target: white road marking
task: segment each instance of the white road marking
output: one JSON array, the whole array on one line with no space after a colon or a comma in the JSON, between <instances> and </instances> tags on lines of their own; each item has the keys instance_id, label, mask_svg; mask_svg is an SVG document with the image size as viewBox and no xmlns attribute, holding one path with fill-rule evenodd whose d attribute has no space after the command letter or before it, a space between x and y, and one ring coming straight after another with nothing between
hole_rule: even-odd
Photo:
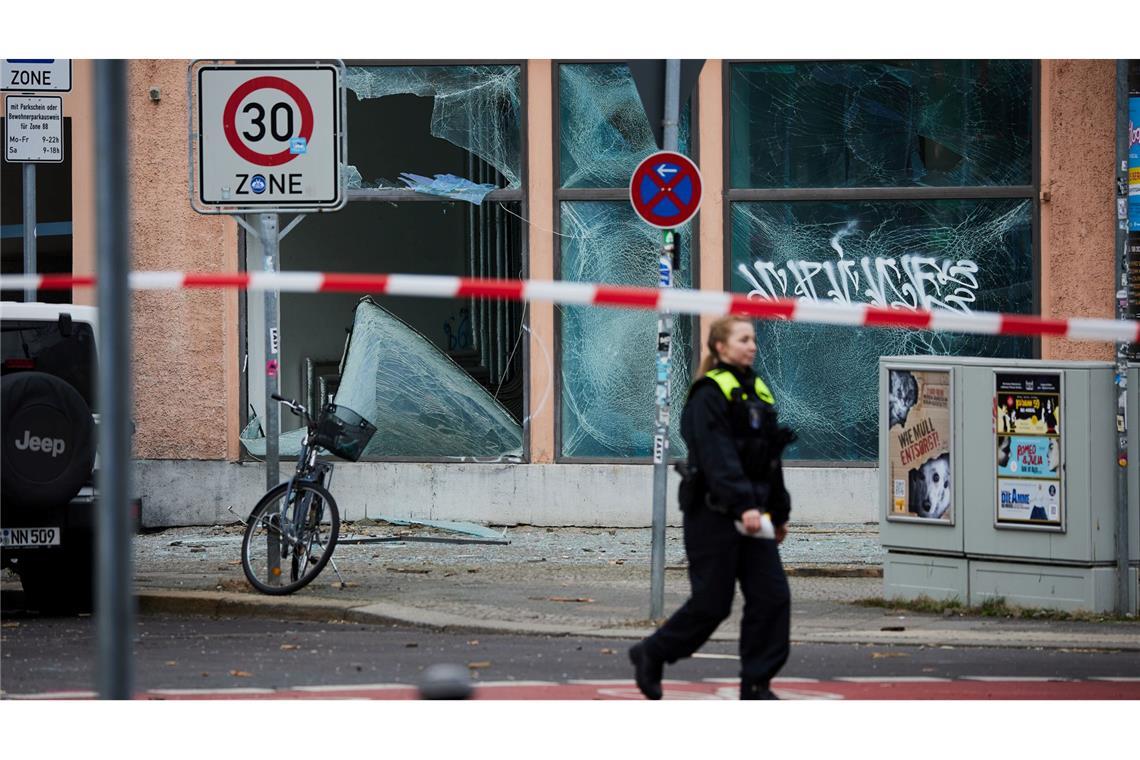
<instances>
[{"instance_id":1,"label":"white road marking","mask_svg":"<svg viewBox=\"0 0 1140 760\"><path fill-rule=\"evenodd\" d=\"M154 689L146 691L145 694L172 696L216 696L261 694L273 694L278 692L274 688L244 688L206 689Z\"/></svg>"},{"instance_id":2,"label":"white road marking","mask_svg":"<svg viewBox=\"0 0 1140 760\"><path fill-rule=\"evenodd\" d=\"M625 679L600 679L580 680L576 679L567 681L566 683L576 685L595 685L600 686L627 685L634 682L627 678Z\"/></svg>"},{"instance_id":3,"label":"white road marking","mask_svg":"<svg viewBox=\"0 0 1140 760\"><path fill-rule=\"evenodd\" d=\"M8 698L15 699L91 699L99 697L96 691L62 691L60 692L50 692L20 695L21 694L13 694L7 695Z\"/></svg>"},{"instance_id":4,"label":"white road marking","mask_svg":"<svg viewBox=\"0 0 1140 760\"><path fill-rule=\"evenodd\" d=\"M302 686L292 687L287 690L291 691L312 692L316 693L325 692L356 691L354 690L367 691L394 690L407 689L416 689L415 685L407 684L399 684L389 683L384 684L345 685L329 686Z\"/></svg>"},{"instance_id":5,"label":"white road marking","mask_svg":"<svg viewBox=\"0 0 1140 760\"><path fill-rule=\"evenodd\" d=\"M950 683L952 679L932 677L840 677L833 679L836 681L856 683Z\"/></svg>"},{"instance_id":6,"label":"white road marking","mask_svg":"<svg viewBox=\"0 0 1140 760\"><path fill-rule=\"evenodd\" d=\"M960 676L959 680L987 682L1064 682L1080 680L1060 677L1041 677L1019 676Z\"/></svg>"}]
</instances>

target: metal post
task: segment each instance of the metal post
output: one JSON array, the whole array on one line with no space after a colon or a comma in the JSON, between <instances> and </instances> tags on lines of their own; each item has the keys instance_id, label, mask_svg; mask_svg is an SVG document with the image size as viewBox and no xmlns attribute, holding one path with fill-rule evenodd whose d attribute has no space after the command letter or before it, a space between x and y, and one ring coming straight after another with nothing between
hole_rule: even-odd
<instances>
[{"instance_id":1,"label":"metal post","mask_svg":"<svg viewBox=\"0 0 1140 760\"><path fill-rule=\"evenodd\" d=\"M1117 122L1116 126L1117 216L1116 246L1119 277L1116 314L1118 319L1134 319L1137 315L1136 287L1137 265L1140 254L1140 176L1134 182L1131 177L1133 172L1140 174L1140 146L1134 151L1132 145L1136 119L1140 112L1140 61L1117 60ZM1115 381L1117 386L1116 419L1118 442L1116 477L1117 505L1117 591L1116 610L1119 615L1130 611L1129 566L1129 527L1128 460L1127 381L1129 358L1135 356L1135 346L1120 342L1116 347Z\"/></svg>"},{"instance_id":2,"label":"metal post","mask_svg":"<svg viewBox=\"0 0 1140 760\"><path fill-rule=\"evenodd\" d=\"M23 247L24 273L28 275L35 275L37 271L37 241L36 218L36 167L34 163L29 162L23 164ZM37 300L37 291L33 288L26 288L24 294L24 302L32 302Z\"/></svg>"},{"instance_id":3,"label":"metal post","mask_svg":"<svg viewBox=\"0 0 1140 760\"><path fill-rule=\"evenodd\" d=\"M97 677L98 691L102 699L128 699L132 694L131 648L134 635L130 498L132 476L129 420L131 415L130 342L130 318L128 209L126 63L121 60L98 60L95 65L97 193L97 262L99 330L98 409L100 413L99 438L100 455L96 577Z\"/></svg>"},{"instance_id":4,"label":"metal post","mask_svg":"<svg viewBox=\"0 0 1140 760\"><path fill-rule=\"evenodd\" d=\"M279 295L277 290L265 290L264 295L265 321L265 392L266 476L267 490L277 485L280 480L279 456L280 412L278 403L271 396L278 393L278 380L280 365ZM278 216L274 213L259 214L261 244L265 271L271 273L278 271L279 238L278 233Z\"/></svg>"},{"instance_id":5,"label":"metal post","mask_svg":"<svg viewBox=\"0 0 1140 760\"><path fill-rule=\"evenodd\" d=\"M669 439L671 334L673 329L673 318L670 312L664 311L658 314L656 409L653 455L652 522L651 541L651 582L650 619L661 619L664 611L664 587L665 541ZM677 151L678 136L680 73L680 59L669 59L666 63L663 150ZM672 287L673 273L673 254L676 238L672 230L666 230L659 260L659 283L661 287Z\"/></svg>"}]
</instances>

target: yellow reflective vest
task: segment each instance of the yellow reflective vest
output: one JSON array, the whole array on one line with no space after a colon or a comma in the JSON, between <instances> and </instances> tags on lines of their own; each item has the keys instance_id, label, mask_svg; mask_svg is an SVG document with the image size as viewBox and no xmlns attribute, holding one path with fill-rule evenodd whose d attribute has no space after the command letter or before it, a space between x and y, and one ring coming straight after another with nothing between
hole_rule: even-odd
<instances>
[{"instance_id":1,"label":"yellow reflective vest","mask_svg":"<svg viewBox=\"0 0 1140 760\"><path fill-rule=\"evenodd\" d=\"M716 368L709 371L706 376L714 381L720 388L725 396L729 401L733 401L733 390L742 387L739 381L731 371ZM774 397L764 382L757 376L755 380L754 392L759 399L769 404L775 405ZM742 389L742 400L748 400L748 392Z\"/></svg>"}]
</instances>

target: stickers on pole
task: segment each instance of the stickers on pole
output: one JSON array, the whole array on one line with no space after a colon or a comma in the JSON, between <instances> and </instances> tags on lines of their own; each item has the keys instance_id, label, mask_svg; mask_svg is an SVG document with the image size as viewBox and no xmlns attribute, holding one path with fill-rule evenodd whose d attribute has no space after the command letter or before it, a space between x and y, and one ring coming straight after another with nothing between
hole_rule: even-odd
<instances>
[{"instance_id":1,"label":"stickers on pole","mask_svg":"<svg viewBox=\"0 0 1140 760\"><path fill-rule=\"evenodd\" d=\"M191 83L195 85L197 125L191 123L191 148L196 150L196 187L192 193L192 205L201 213L332 211L341 208L347 199L344 179L345 135L343 66L339 64L286 65L274 66L210 65L194 63L190 70Z\"/></svg>"},{"instance_id":2,"label":"stickers on pole","mask_svg":"<svg viewBox=\"0 0 1140 760\"><path fill-rule=\"evenodd\" d=\"M679 226L690 220L698 212L702 194L702 183L699 169L690 159L679 153L663 151L652 155L641 162L633 173L630 184L630 199L636 213L647 223L660 229L671 229Z\"/></svg>"}]
</instances>

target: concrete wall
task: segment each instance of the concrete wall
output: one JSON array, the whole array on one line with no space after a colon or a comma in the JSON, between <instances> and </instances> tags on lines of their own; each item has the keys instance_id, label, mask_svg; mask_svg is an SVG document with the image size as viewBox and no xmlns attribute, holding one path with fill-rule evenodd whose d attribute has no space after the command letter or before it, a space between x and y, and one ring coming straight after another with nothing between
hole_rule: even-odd
<instances>
[{"instance_id":1,"label":"concrete wall","mask_svg":"<svg viewBox=\"0 0 1140 760\"><path fill-rule=\"evenodd\" d=\"M142 458L236 459L239 411L237 291L231 290L136 291L132 299L135 455ZM228 216L202 216L193 211L189 201L187 72L188 60L140 60L129 63L128 80L132 270L237 271L237 226ZM153 87L161 91L161 99L153 102L148 93Z\"/></svg>"},{"instance_id":2,"label":"concrete wall","mask_svg":"<svg viewBox=\"0 0 1140 760\"><path fill-rule=\"evenodd\" d=\"M1116 62L1112 60L1042 60L1041 147L1041 316L1060 318L1083 317L1115 318L1113 282L1115 235L1114 167L1115 91ZM1075 342L1049 337L1042 339L1042 358L1065 360L1111 360L1114 355L1110 343Z\"/></svg>"},{"instance_id":3,"label":"concrete wall","mask_svg":"<svg viewBox=\"0 0 1140 760\"><path fill-rule=\"evenodd\" d=\"M651 523L652 469L643 465L556 465L385 463L337 464L332 488L343 518L352 520L387 516L405 519L457 520L506 525L518 524L645 527ZM143 504L143 522L146 527L231 523L247 516L265 489L265 465L201 461L144 461L137 462L136 481ZM877 521L877 470L872 468L789 468L786 481L793 498L792 521L803 523L837 522L864 523ZM682 517L676 505L677 475L670 470L668 523L679 526ZM282 479L288 476L291 464L282 467Z\"/></svg>"},{"instance_id":4,"label":"concrete wall","mask_svg":"<svg viewBox=\"0 0 1140 760\"><path fill-rule=\"evenodd\" d=\"M552 65L551 60L530 60L526 68L527 108L527 161L526 176L527 188L526 215L530 220L527 230L526 276L533 279L554 280L553 267L554 188L553 165L554 159ZM550 463L554 461L555 451L554 416L559 405L553 393L554 305L549 303L533 303L528 308L529 335L527 345L529 380L527 396L529 418L524 428L530 460L535 463Z\"/></svg>"}]
</instances>

